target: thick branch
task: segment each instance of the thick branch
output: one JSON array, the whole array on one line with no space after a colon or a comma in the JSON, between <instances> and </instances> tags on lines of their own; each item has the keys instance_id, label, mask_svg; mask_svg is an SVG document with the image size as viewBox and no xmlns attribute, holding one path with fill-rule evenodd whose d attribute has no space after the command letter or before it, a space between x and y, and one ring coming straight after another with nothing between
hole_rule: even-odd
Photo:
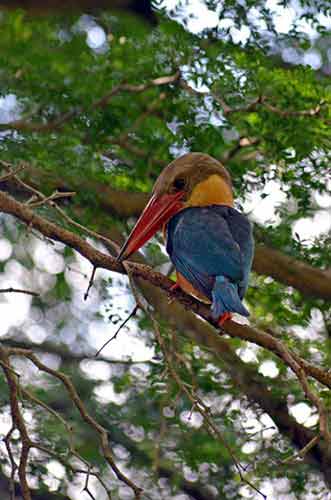
<instances>
[{"instance_id":1,"label":"thick branch","mask_svg":"<svg viewBox=\"0 0 331 500\"><path fill-rule=\"evenodd\" d=\"M138 216L141 212L148 201L149 194L141 192L129 192L117 190L106 184L81 177L76 181L72 178L69 185L77 192L91 192L95 193L95 199L104 212L118 215L123 218ZM54 174L39 168L29 165L28 170L28 177L29 187L24 187L24 182L19 178L14 176L9 179L2 182L0 178L0 184L1 188L16 195L30 195L30 188L32 187L38 190L42 184L47 184L53 191L58 190L67 190L68 183L64 177ZM12 169L13 167L10 163L0 160L0 164L6 169Z\"/></svg>"},{"instance_id":2,"label":"thick branch","mask_svg":"<svg viewBox=\"0 0 331 500\"><path fill-rule=\"evenodd\" d=\"M187 336L204 347L211 350L213 354L220 357L227 364L227 369L233 378L252 401L256 402L269 413L282 432L288 435L297 446L302 448L311 440L313 436L311 431L301 426L288 414L286 403L282 404L273 395L259 380L259 375L244 364L232 351L226 341L216 334L214 329L205 322L200 322L195 315L182 308L195 312L212 324L208 308L194 299L179 291L174 294L177 300L169 306L167 298L173 282L164 276L156 273L146 266L130 263L130 270L138 279L145 295L152 305L156 306L158 311L177 327L178 331L184 331ZM123 273L124 269L115 259L98 251L77 235L73 234L38 216L25 206L19 203L4 193L0 193L0 210L13 215L42 232L46 236L61 241L75 249L89 260L96 266ZM247 326L239 325L233 322L227 322L226 328L229 335L253 342L278 354L274 344L275 340L271 335ZM319 465L325 473L326 480L330 476L331 462L328 451L322 444L309 451L305 458ZM312 365L293 353L291 353L297 363L305 370L306 374L312 376L327 387L331 387L331 377L328 372Z\"/></svg>"},{"instance_id":3,"label":"thick branch","mask_svg":"<svg viewBox=\"0 0 331 500\"><path fill-rule=\"evenodd\" d=\"M0 191L0 207L1 211L13 215L30 226L41 232L44 236L63 243L78 251L81 255L88 259L95 268L99 267L125 274L125 270L121 263L112 257L101 252L88 243L79 236L37 215L25 205L18 202L8 195ZM245 325L240 325L230 320L227 324L226 333L255 343L273 352L279 356L274 337L267 333ZM166 277L154 271L147 266L139 264L127 263L133 275L146 281L170 293L173 282ZM214 326L218 329L217 323L212 318L208 307L198 301L180 290L172 292L177 300L188 309L194 312ZM331 388L331 374L315 367L306 362L302 362L305 370L307 374L312 376L325 385Z\"/></svg>"},{"instance_id":4,"label":"thick branch","mask_svg":"<svg viewBox=\"0 0 331 500\"><path fill-rule=\"evenodd\" d=\"M301 450L314 438L314 432L301 425L289 414L286 399L282 400L265 382L264 377L259 374L254 366L244 363L235 353L229 343L222 337L215 334L215 329L205 321L202 321L179 303L174 301L169 305L169 294L161 289L154 286L145 280L140 279L139 286L148 302L154 307L162 318L175 328L177 332L181 333L203 348L208 350L221 365L223 370L229 375L232 381L252 403L256 404L271 417L277 426L281 434L288 437L292 443ZM305 457L306 461L323 471L326 483L330 486L331 470L331 455L327 446L324 447L323 442L313 447ZM326 383L330 387L330 379L327 372L322 371L299 357L295 357L296 361L302 365L306 364L307 374L318 370L317 381L322 373ZM241 330L242 326L233 322L227 322L226 329L233 327ZM254 329L247 327L246 334Z\"/></svg>"},{"instance_id":5,"label":"thick branch","mask_svg":"<svg viewBox=\"0 0 331 500\"><path fill-rule=\"evenodd\" d=\"M279 281L295 288L305 295L324 299L331 301L331 270L322 270L313 267L303 262L288 256L279 251L263 245L256 245L253 267L254 271L260 274L264 274L272 277Z\"/></svg>"},{"instance_id":6,"label":"thick branch","mask_svg":"<svg viewBox=\"0 0 331 500\"><path fill-rule=\"evenodd\" d=\"M256 245L253 266L253 270L259 274L270 276L280 282L295 288L305 295L326 300L331 300L331 270L321 270L294 258L287 256L281 252L265 245ZM96 181L82 179L78 180L77 186L71 180L71 188L78 191L94 192L102 209L108 212L113 213L122 218L134 217L139 216L146 204L149 197L148 193L118 191L110 186ZM41 182L46 181L53 189L68 189L65 180L49 174L33 167L29 167L29 184L38 188ZM11 191L13 184L18 185L14 178L4 183ZM7 168L12 166L11 164L1 161Z\"/></svg>"}]
</instances>

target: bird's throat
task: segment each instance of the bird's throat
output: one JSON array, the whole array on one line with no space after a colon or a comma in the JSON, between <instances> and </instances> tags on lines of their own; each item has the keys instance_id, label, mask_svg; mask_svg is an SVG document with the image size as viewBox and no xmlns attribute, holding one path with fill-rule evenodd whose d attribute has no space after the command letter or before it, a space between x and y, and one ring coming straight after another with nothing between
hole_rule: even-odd
<instances>
[{"instance_id":1,"label":"bird's throat","mask_svg":"<svg viewBox=\"0 0 331 500\"><path fill-rule=\"evenodd\" d=\"M220 175L214 174L202 181L195 186L189 198L185 204L185 207L216 205L224 205L233 206L233 196L231 188L225 180Z\"/></svg>"}]
</instances>

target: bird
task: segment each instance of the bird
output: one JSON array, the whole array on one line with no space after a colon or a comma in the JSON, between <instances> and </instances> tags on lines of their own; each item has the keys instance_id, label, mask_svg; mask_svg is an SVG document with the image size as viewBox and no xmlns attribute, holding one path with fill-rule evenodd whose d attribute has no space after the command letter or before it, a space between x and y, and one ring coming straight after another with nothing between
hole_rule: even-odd
<instances>
[{"instance_id":1,"label":"bird","mask_svg":"<svg viewBox=\"0 0 331 500\"><path fill-rule=\"evenodd\" d=\"M172 288L178 287L203 302L210 304L212 317L222 325L236 313L248 317L249 313L242 301L247 290L254 250L254 243L251 223L245 215L234 208L234 201L231 177L227 169L216 159L205 153L193 152L185 154L174 160L161 172L154 185L151 198L142 213L117 256L118 262L127 259L140 248L159 230L163 230L166 240L166 250L176 270L177 281Z\"/></svg>"}]
</instances>

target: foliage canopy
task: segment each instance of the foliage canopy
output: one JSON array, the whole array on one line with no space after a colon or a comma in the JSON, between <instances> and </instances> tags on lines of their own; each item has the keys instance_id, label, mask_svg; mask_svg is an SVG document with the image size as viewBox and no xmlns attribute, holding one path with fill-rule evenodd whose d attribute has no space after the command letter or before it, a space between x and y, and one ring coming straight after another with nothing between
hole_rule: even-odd
<instances>
[{"instance_id":1,"label":"foliage canopy","mask_svg":"<svg viewBox=\"0 0 331 500\"><path fill-rule=\"evenodd\" d=\"M155 1L158 22L155 28L128 14L103 11L94 16L62 14L32 17L22 10L0 13L0 131L1 189L43 218L83 238L102 251L114 256L114 245L93 235L92 231L120 244L147 201L147 194L164 165L185 151L203 151L221 160L231 172L237 203L254 221L257 249L247 302L253 329L238 328L225 337L175 302L169 304L165 292L148 281L134 278L134 295L125 276L99 268L84 301L93 266L55 231L54 239L21 216L0 199L2 238L0 242L2 324L1 329L1 432L4 437L11 427L15 394L32 446L26 471L32 498L140 498L129 479L145 490L141 498L212 499L262 498L261 492L271 498L330 498L331 457L321 423L330 407L329 378L331 319L330 305L331 215L330 135L331 111L329 10L322 2L226 2L199 3L200 28L190 17L190 2L177 2L172 10ZM10 498L10 476L24 451L24 438L17 415L1 448L1 498ZM172 274L161 237L154 239L137 259L168 275ZM294 375L289 362L276 351L280 344L311 366ZM139 309L97 358L95 353L116 331L134 306L137 297L152 308ZM114 459L108 459L96 421L106 430ZM55 378L59 371L70 378L84 406L80 414L67 378ZM40 295L3 292L10 287L32 290ZM282 31L279 18L293 17L292 25ZM208 13L218 17L217 27L208 27ZM21 465L15 478L24 493ZM21 348L32 349L38 357L34 358ZM293 457L303 447L302 459ZM310 389L304 389L307 375ZM311 448L303 448L314 438Z\"/></svg>"}]
</instances>

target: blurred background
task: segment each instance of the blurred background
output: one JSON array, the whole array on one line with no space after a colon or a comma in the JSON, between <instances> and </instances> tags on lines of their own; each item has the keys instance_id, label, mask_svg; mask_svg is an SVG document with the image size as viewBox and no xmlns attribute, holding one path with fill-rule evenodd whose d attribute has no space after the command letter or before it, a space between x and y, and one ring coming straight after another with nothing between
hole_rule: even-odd
<instances>
[{"instance_id":1,"label":"blurred background","mask_svg":"<svg viewBox=\"0 0 331 500\"><path fill-rule=\"evenodd\" d=\"M254 223L257 251L245 304L251 313L249 323L280 338L313 365L329 370L331 323L331 169L330 165L331 83L331 10L327 1L251 1L163 0L157 1L17 0L0 2L0 188L31 207L42 216L82 236L100 250L114 254L114 248L90 232L95 232L121 244L136 220L160 171L174 158L188 151L203 151L222 161L232 175L237 207ZM157 315L164 342L182 383L206 406L192 403L167 367L149 317L139 310L96 358L97 351L112 337L136 305L126 277L99 268L86 300L85 296L93 266L74 250L49 240L11 216L1 214L0 263L1 289L14 288L35 291L38 296L21 293L0 293L0 340L4 346L31 348L46 365L70 376L89 413L107 430L116 465L145 491L141 498L187 500L262 498L260 491L270 499L331 499L331 452L321 443L306 452L303 460L288 460L318 432L318 413L305 397L297 380L282 362L269 351L237 339L219 338L211 327L145 283L139 289ZM27 398L22 400L22 411L29 434L46 449L31 449L27 470L32 499L134 499L133 489L116 478L103 456L94 430L82 420L63 386L53 377L37 370L25 357L12 357L13 368L20 376L20 384L46 404L44 408ZM0 498L23 498L17 475L11 483L13 466L5 441L0 443ZM135 258L172 277L173 273L161 236L153 239ZM0 434L4 438L12 426L7 381L0 373ZM52 203L40 203L34 189L49 197L57 191L77 193L57 200L58 211ZM17 429L10 435L13 460L20 461L21 439ZM330 402L329 389L315 383L314 387L326 407ZM259 492L240 479L235 461L241 464L247 478ZM209 432L204 416L209 416L221 435ZM86 485L86 470L98 472ZM60 417L71 426L70 436ZM14 168L18 176L5 177ZM73 225L72 219L89 230Z\"/></svg>"}]
</instances>

